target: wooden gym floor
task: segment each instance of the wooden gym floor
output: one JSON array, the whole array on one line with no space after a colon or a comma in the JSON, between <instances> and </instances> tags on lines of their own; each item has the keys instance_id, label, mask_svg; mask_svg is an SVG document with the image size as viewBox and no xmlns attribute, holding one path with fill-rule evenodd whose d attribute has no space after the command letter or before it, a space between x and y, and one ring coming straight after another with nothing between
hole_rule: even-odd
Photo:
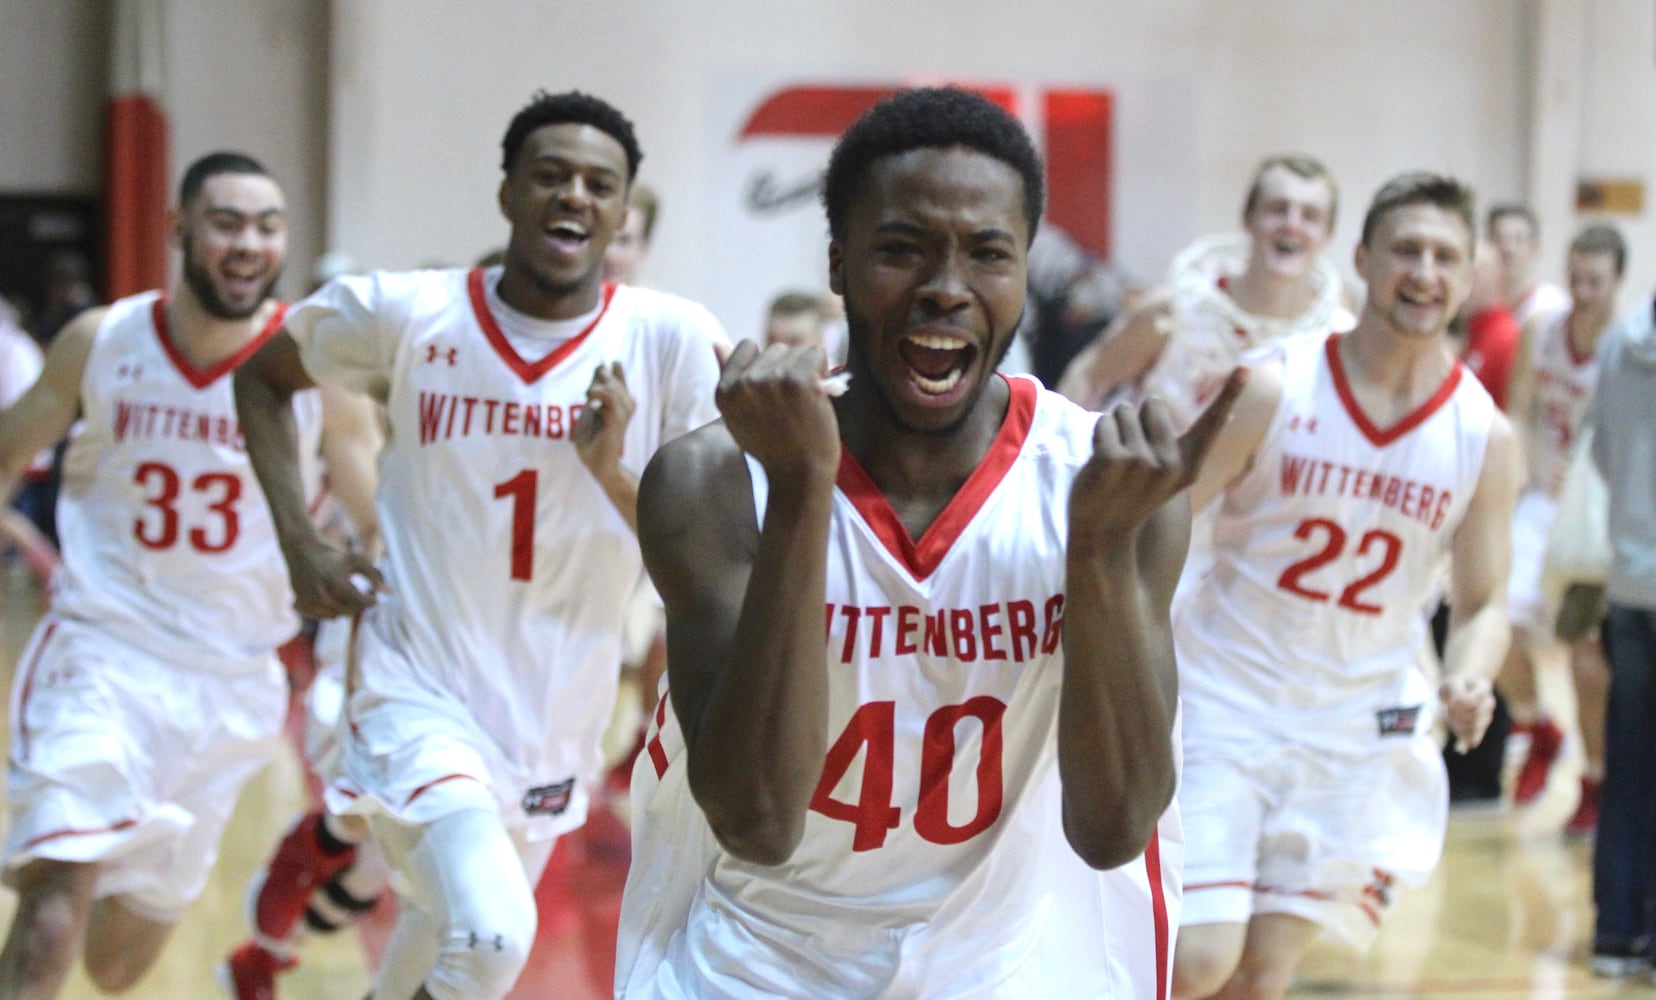
<instances>
[{"instance_id":1,"label":"wooden gym floor","mask_svg":"<svg viewBox=\"0 0 1656 1000\"><path fill-rule=\"evenodd\" d=\"M1291 996L1299 998L1535 998L1656 996L1656 986L1595 980L1585 969L1592 922L1589 842L1564 840L1556 832L1574 805L1576 773L1562 765L1537 806L1453 814L1444 861L1427 888L1404 892L1373 950L1361 958L1328 946L1314 949ZM181 1000L221 997L211 970L244 935L244 888L306 799L303 774L295 755L289 752L245 789L208 890L179 927L159 963L132 996ZM565 838L541 887L541 929L533 959L513 997L601 998L609 996L613 935L625 865L603 849L618 840L600 835ZM360 931L308 944L300 968L280 979L281 995L299 1000L360 1000L368 990L368 967L388 933L389 907L381 907ZM0 567L0 663L8 689L16 658L43 606L38 589L21 566ZM78 969L63 994L64 1000L87 1000L99 996ZM0 889L0 921L9 921L15 897Z\"/></svg>"}]
</instances>

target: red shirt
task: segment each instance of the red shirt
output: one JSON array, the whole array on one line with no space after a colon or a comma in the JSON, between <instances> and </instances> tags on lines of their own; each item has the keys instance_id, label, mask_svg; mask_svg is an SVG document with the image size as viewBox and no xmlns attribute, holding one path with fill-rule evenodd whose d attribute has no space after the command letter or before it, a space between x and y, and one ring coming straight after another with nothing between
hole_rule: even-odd
<instances>
[{"instance_id":1,"label":"red shirt","mask_svg":"<svg viewBox=\"0 0 1656 1000\"><path fill-rule=\"evenodd\" d=\"M1513 314L1498 304L1478 313L1468 319L1466 343L1461 358L1488 391L1497 405L1504 411L1507 403L1507 390L1521 329Z\"/></svg>"}]
</instances>

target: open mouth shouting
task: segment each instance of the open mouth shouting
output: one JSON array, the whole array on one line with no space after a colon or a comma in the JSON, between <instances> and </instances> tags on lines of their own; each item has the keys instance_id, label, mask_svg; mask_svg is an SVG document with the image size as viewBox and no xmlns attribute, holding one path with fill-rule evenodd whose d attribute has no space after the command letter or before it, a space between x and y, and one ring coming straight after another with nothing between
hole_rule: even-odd
<instances>
[{"instance_id":1,"label":"open mouth shouting","mask_svg":"<svg viewBox=\"0 0 1656 1000\"><path fill-rule=\"evenodd\" d=\"M1266 255L1271 264L1277 269L1285 271L1305 266L1310 254L1310 247L1305 240L1294 237L1279 236L1266 242Z\"/></svg>"},{"instance_id":2,"label":"open mouth shouting","mask_svg":"<svg viewBox=\"0 0 1656 1000\"><path fill-rule=\"evenodd\" d=\"M590 231L586 225L570 220L561 220L544 230L544 238L547 245L557 253L569 255L577 255L583 252L590 239Z\"/></svg>"},{"instance_id":3,"label":"open mouth shouting","mask_svg":"<svg viewBox=\"0 0 1656 1000\"><path fill-rule=\"evenodd\" d=\"M942 403L952 402L952 394L962 386L966 375L978 353L977 347L963 337L935 332L906 334L898 343L898 351L905 365L909 383L917 390L923 401Z\"/></svg>"}]
</instances>

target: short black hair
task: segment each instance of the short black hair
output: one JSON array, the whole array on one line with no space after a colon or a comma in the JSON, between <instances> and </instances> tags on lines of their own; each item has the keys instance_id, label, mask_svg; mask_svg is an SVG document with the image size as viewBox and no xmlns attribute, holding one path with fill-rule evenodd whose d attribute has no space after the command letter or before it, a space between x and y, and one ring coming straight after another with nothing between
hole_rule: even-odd
<instances>
[{"instance_id":1,"label":"short black hair","mask_svg":"<svg viewBox=\"0 0 1656 1000\"><path fill-rule=\"evenodd\" d=\"M1006 163L1021 175L1024 189L1024 208L1031 241L1035 234L1044 205L1044 167L1025 129L1009 113L980 94L954 87L907 89L880 101L847 129L834 148L823 183L823 199L832 239L842 239L852 201L861 193L872 165L882 159L922 148L966 147Z\"/></svg>"},{"instance_id":2,"label":"short black hair","mask_svg":"<svg viewBox=\"0 0 1656 1000\"><path fill-rule=\"evenodd\" d=\"M261 163L246 154L230 151L217 151L198 158L186 169L180 184L178 203L180 209L187 209L199 195L207 180L221 174L245 174L271 177L269 173Z\"/></svg>"},{"instance_id":3,"label":"short black hair","mask_svg":"<svg viewBox=\"0 0 1656 1000\"><path fill-rule=\"evenodd\" d=\"M1452 213L1461 219L1468 233L1469 247L1475 241L1476 229L1475 223L1476 215L1475 196L1471 188L1455 178L1430 172L1418 171L1398 175L1384 184L1376 194L1364 218L1360 242L1368 248L1372 236L1383 217L1394 210L1413 205L1424 204Z\"/></svg>"},{"instance_id":4,"label":"short black hair","mask_svg":"<svg viewBox=\"0 0 1656 1000\"><path fill-rule=\"evenodd\" d=\"M541 127L558 124L580 124L591 125L615 139L624 149L628 164L628 183L636 176L643 154L635 135L632 122L616 108L600 98L578 91L570 91L554 94L541 89L512 118L502 141L502 171L510 172L527 137Z\"/></svg>"}]
</instances>

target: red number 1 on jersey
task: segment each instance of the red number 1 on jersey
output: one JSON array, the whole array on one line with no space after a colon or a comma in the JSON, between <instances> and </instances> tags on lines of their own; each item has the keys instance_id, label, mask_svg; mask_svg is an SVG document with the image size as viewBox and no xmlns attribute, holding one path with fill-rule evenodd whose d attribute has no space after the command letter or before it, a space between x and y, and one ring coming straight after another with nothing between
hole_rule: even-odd
<instances>
[{"instance_id":1,"label":"red number 1 on jersey","mask_svg":"<svg viewBox=\"0 0 1656 1000\"><path fill-rule=\"evenodd\" d=\"M538 472L532 469L525 469L510 479L497 485L493 494L496 499L511 497L513 501L511 559L511 579L528 581L532 577L534 523L538 485Z\"/></svg>"}]
</instances>

